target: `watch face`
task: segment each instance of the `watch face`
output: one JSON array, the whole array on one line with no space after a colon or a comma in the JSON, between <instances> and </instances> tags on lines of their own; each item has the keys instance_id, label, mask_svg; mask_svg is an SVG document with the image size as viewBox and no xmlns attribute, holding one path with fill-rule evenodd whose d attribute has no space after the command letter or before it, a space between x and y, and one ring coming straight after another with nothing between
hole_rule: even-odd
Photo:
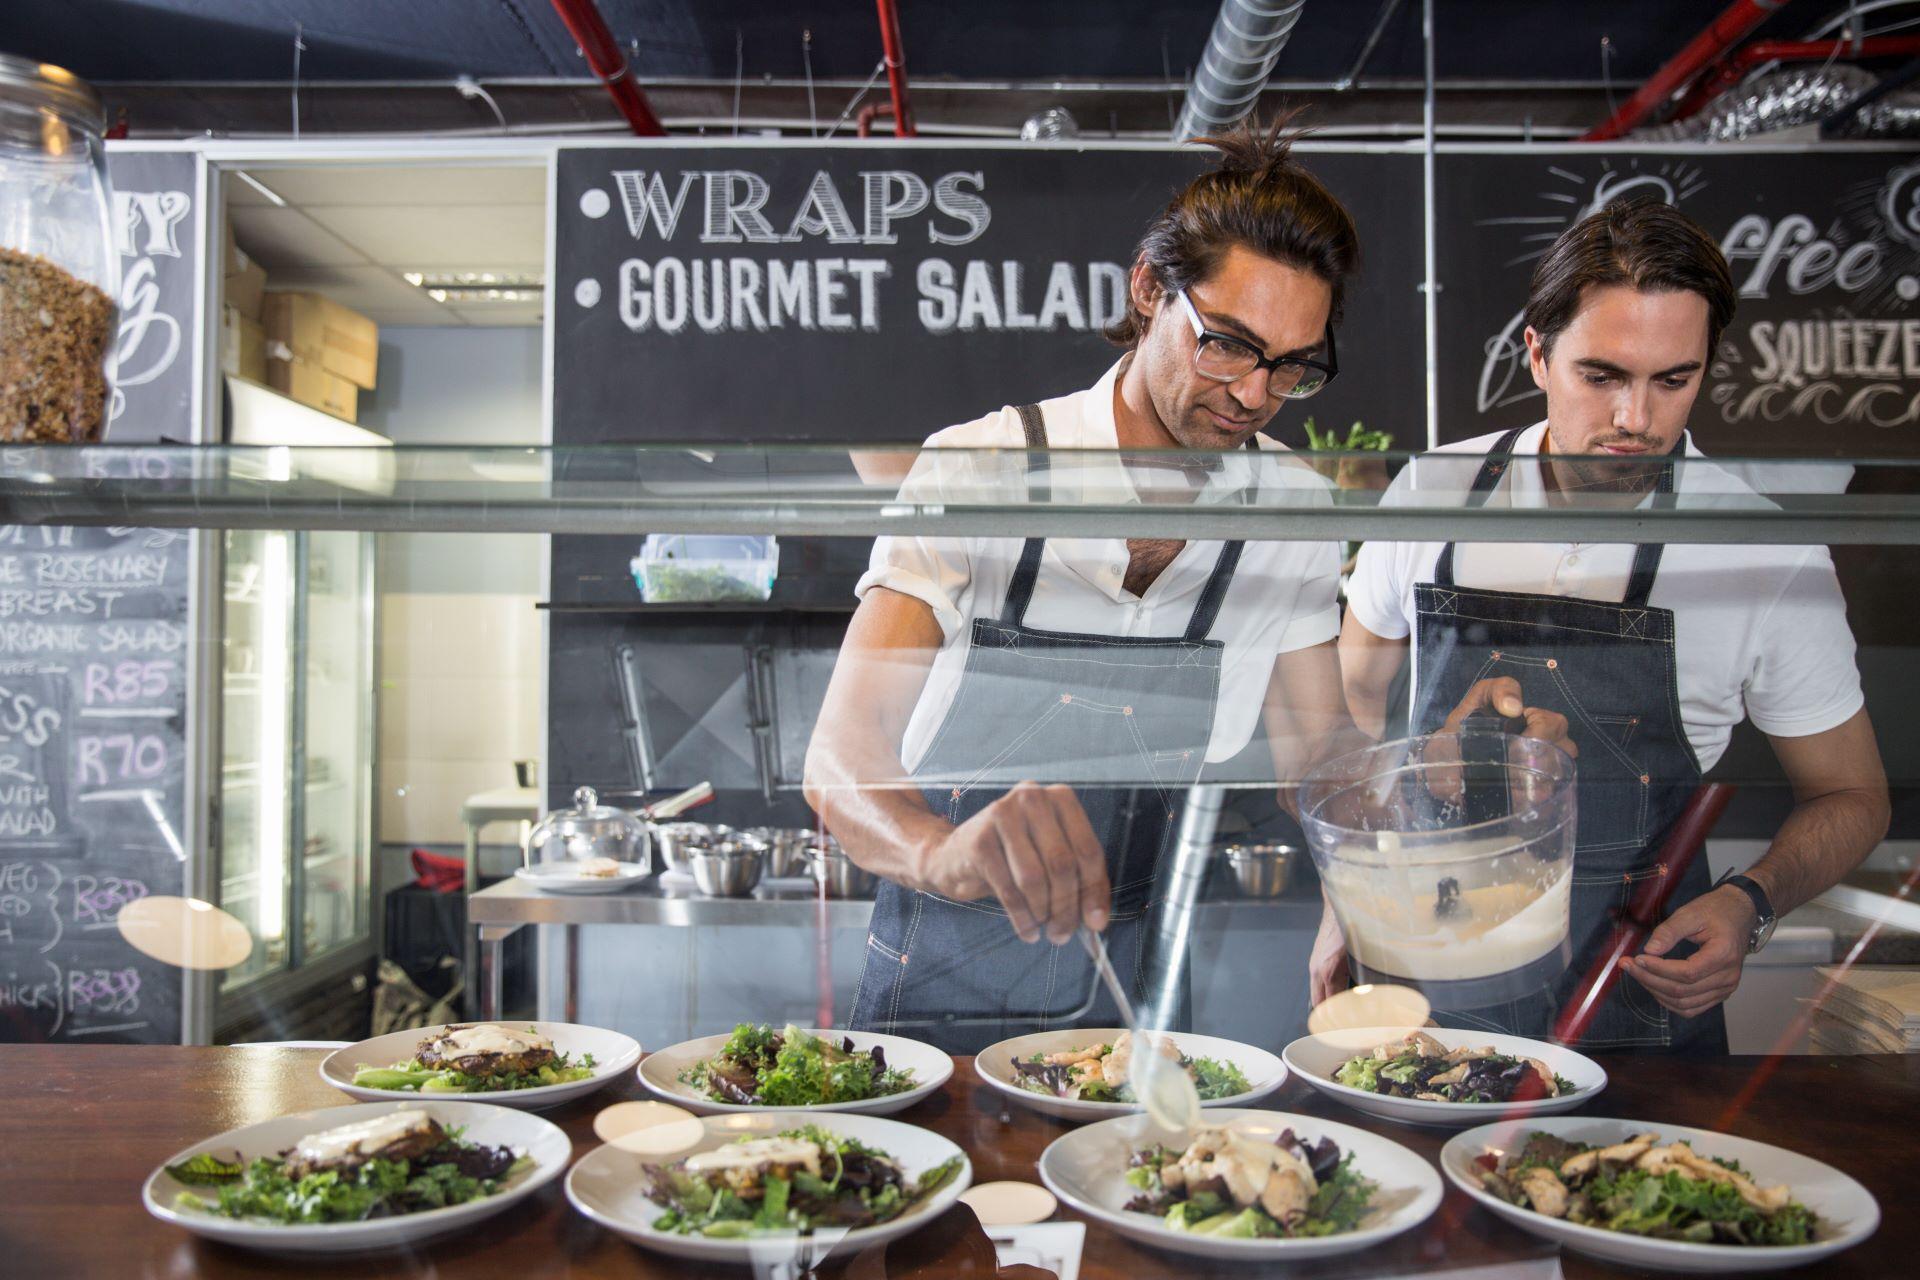
<instances>
[{"instance_id":1,"label":"watch face","mask_svg":"<svg viewBox=\"0 0 1920 1280\"><path fill-rule=\"evenodd\" d=\"M1766 945L1774 932L1777 922L1777 918L1769 918L1760 922L1755 928L1750 944L1750 952L1756 952Z\"/></svg>"}]
</instances>

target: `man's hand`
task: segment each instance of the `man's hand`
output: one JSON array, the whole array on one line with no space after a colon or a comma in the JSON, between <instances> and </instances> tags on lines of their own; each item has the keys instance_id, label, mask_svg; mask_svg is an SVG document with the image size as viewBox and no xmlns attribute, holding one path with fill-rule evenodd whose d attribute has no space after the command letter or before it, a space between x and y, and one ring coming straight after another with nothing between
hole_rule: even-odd
<instances>
[{"instance_id":1,"label":"man's hand","mask_svg":"<svg viewBox=\"0 0 1920 1280\"><path fill-rule=\"evenodd\" d=\"M1310 1008L1316 1007L1333 995L1350 987L1350 979L1343 933L1330 905L1323 903L1323 915L1312 949L1309 966L1310 986Z\"/></svg>"},{"instance_id":2,"label":"man's hand","mask_svg":"<svg viewBox=\"0 0 1920 1280\"><path fill-rule=\"evenodd\" d=\"M1521 736L1540 739L1559 747L1575 759L1579 754L1577 744L1569 737L1569 724L1565 716L1541 708L1525 706L1519 681L1510 677L1497 677L1475 683L1445 721L1441 732L1456 733L1467 716L1480 709L1490 708L1504 717L1524 716L1525 727Z\"/></svg>"},{"instance_id":3,"label":"man's hand","mask_svg":"<svg viewBox=\"0 0 1920 1280\"><path fill-rule=\"evenodd\" d=\"M1622 959L1622 968L1652 994L1659 1003L1679 1016L1692 1018L1727 1000L1738 986L1756 916L1751 901L1737 888L1723 885L1683 905L1653 931L1639 956ZM1695 942L1699 948L1685 961L1663 958L1682 941Z\"/></svg>"},{"instance_id":4,"label":"man's hand","mask_svg":"<svg viewBox=\"0 0 1920 1280\"><path fill-rule=\"evenodd\" d=\"M1014 931L1026 942L1036 942L1043 932L1055 945L1067 942L1081 924L1098 933L1108 923L1111 893L1104 852L1075 794L1069 786L1022 783L952 831L930 849L922 863L917 886L962 901L992 896L1006 909Z\"/></svg>"}]
</instances>

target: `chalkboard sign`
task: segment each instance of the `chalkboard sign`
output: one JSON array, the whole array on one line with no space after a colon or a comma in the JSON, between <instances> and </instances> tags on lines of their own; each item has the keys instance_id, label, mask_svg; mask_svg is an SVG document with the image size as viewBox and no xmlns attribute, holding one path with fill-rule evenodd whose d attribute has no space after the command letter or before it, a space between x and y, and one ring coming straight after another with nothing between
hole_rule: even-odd
<instances>
[{"instance_id":1,"label":"chalkboard sign","mask_svg":"<svg viewBox=\"0 0 1920 1280\"><path fill-rule=\"evenodd\" d=\"M180 833L185 796L188 534L160 530L0 526L0 1039L146 1042L178 1039L182 974L131 949L116 931L119 908L150 894L180 894L185 853Z\"/></svg>"},{"instance_id":2,"label":"chalkboard sign","mask_svg":"<svg viewBox=\"0 0 1920 1280\"><path fill-rule=\"evenodd\" d=\"M938 429L1014 404L1088 387L1119 354L1097 332L1121 313L1133 250L1148 222L1214 153L1195 149L998 147L922 144L803 147L561 147L556 188L554 443L573 444L655 440L919 442ZM1352 209L1365 249L1364 275L1351 292L1340 352L1344 376L1310 404L1285 407L1274 433L1295 441L1309 412L1325 426L1364 418L1407 439L1424 432L1420 295L1420 159L1410 153L1308 147L1302 159Z\"/></svg>"},{"instance_id":3,"label":"chalkboard sign","mask_svg":"<svg viewBox=\"0 0 1920 1280\"><path fill-rule=\"evenodd\" d=\"M1674 204L1707 227L1728 254L1739 295L1735 319L1722 341L1689 427L1708 454L1782 456L1920 456L1920 167L1909 150L1824 148L1783 153L1740 149L1639 153L1602 148L1541 148L1522 153L1442 153L1437 162L1441 438L1457 440L1540 420L1546 407L1527 370L1521 315L1534 265L1564 228L1614 199L1654 197Z\"/></svg>"},{"instance_id":4,"label":"chalkboard sign","mask_svg":"<svg viewBox=\"0 0 1920 1280\"><path fill-rule=\"evenodd\" d=\"M183 974L134 950L117 932L120 908L143 897L184 892L188 716L186 677L193 660L188 611L191 534L180 530L0 526L0 1041L163 1043L181 1039ZM107 441L115 445L194 440L198 374L194 348L196 284L204 235L196 196L199 158L191 151L112 150L108 159L123 280ZM125 476L165 478L169 459L135 454L115 460Z\"/></svg>"},{"instance_id":5,"label":"chalkboard sign","mask_svg":"<svg viewBox=\"0 0 1920 1280\"><path fill-rule=\"evenodd\" d=\"M113 444L194 441L198 372L194 357L196 285L202 265L201 212L195 200L200 159L193 151L108 150L108 172L113 191L115 235L121 263L120 319L106 441Z\"/></svg>"}]
</instances>

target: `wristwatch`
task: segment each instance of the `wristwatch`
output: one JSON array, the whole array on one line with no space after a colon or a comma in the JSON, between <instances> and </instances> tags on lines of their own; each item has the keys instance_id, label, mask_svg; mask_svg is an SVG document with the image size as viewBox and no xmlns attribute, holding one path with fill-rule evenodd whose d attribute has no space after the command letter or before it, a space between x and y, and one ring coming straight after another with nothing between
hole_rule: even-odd
<instances>
[{"instance_id":1,"label":"wristwatch","mask_svg":"<svg viewBox=\"0 0 1920 1280\"><path fill-rule=\"evenodd\" d=\"M1770 900L1764 889L1752 879L1744 875L1727 873L1716 884L1736 887L1749 898L1756 913L1756 921L1749 938L1747 953L1751 955L1764 947L1772 935L1777 924L1777 918Z\"/></svg>"}]
</instances>

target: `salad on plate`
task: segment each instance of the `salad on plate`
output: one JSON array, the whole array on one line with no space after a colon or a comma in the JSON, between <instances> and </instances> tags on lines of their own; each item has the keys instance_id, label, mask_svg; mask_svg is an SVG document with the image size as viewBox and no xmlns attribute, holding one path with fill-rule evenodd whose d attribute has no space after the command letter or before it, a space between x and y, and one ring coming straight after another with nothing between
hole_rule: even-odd
<instances>
[{"instance_id":1,"label":"salad on plate","mask_svg":"<svg viewBox=\"0 0 1920 1280\"><path fill-rule=\"evenodd\" d=\"M1126 1211L1159 1216L1169 1231L1242 1239L1320 1237L1356 1231L1379 1187L1352 1167L1352 1157L1327 1136L1311 1143L1287 1128L1272 1143L1228 1128L1209 1126L1199 1129L1184 1150L1158 1144L1133 1152L1125 1179L1139 1193L1125 1205Z\"/></svg>"},{"instance_id":2,"label":"salad on plate","mask_svg":"<svg viewBox=\"0 0 1920 1280\"><path fill-rule=\"evenodd\" d=\"M907 1092L918 1085L913 1070L889 1067L882 1046L858 1050L849 1036L837 1044L791 1025L779 1029L742 1022L713 1057L701 1060L679 1072L677 1080L716 1102L774 1107L798 1107L858 1101Z\"/></svg>"},{"instance_id":3,"label":"salad on plate","mask_svg":"<svg viewBox=\"0 0 1920 1280\"><path fill-rule=\"evenodd\" d=\"M1760 1186L1737 1161L1698 1155L1686 1140L1662 1144L1659 1133L1638 1133L1625 1141L1604 1146L1567 1140L1550 1133L1534 1131L1520 1150L1503 1158L1485 1152L1474 1160L1482 1186L1500 1199L1543 1215L1594 1228L1693 1243L1745 1246L1803 1245L1820 1239L1821 1222L1811 1210L1794 1200L1789 1186Z\"/></svg>"},{"instance_id":4,"label":"salad on plate","mask_svg":"<svg viewBox=\"0 0 1920 1280\"><path fill-rule=\"evenodd\" d=\"M533 1162L507 1148L463 1142L460 1128L447 1129L422 1110L404 1109L308 1135L280 1154L246 1161L237 1152L229 1159L203 1152L165 1170L179 1183L211 1192L181 1191L176 1206L224 1217L287 1225L359 1222L448 1207L494 1195Z\"/></svg>"},{"instance_id":5,"label":"salad on plate","mask_svg":"<svg viewBox=\"0 0 1920 1280\"><path fill-rule=\"evenodd\" d=\"M1017 1084L1027 1091L1087 1102L1132 1103L1136 1101L1128 1079L1139 1040L1131 1031L1123 1031L1111 1041L1049 1054L1039 1053L1012 1062ZM1186 1056L1171 1038L1154 1038L1151 1049L1174 1061L1187 1071L1202 1102L1218 1100L1249 1092L1253 1086L1234 1064L1210 1058Z\"/></svg>"},{"instance_id":6,"label":"salad on plate","mask_svg":"<svg viewBox=\"0 0 1920 1280\"><path fill-rule=\"evenodd\" d=\"M557 1051L552 1040L528 1027L522 1031L499 1024L449 1025L422 1038L411 1060L384 1067L361 1065L355 1072L351 1083L364 1088L430 1093L477 1093L530 1089L585 1080L592 1076L596 1063L592 1054L584 1053L577 1057Z\"/></svg>"},{"instance_id":7,"label":"salad on plate","mask_svg":"<svg viewBox=\"0 0 1920 1280\"><path fill-rule=\"evenodd\" d=\"M1387 1043L1348 1059L1337 1068L1333 1078L1342 1085L1388 1096L1424 1101L1466 1103L1508 1103L1555 1097L1573 1092L1576 1086L1536 1058L1502 1054L1489 1046L1449 1049L1427 1033L1414 1031L1401 1040Z\"/></svg>"},{"instance_id":8,"label":"salad on plate","mask_svg":"<svg viewBox=\"0 0 1920 1280\"><path fill-rule=\"evenodd\" d=\"M887 1153L813 1124L767 1137L747 1137L669 1164L645 1166L648 1197L666 1211L651 1224L656 1231L715 1239L741 1239L775 1235L810 1235L823 1228L859 1229L889 1222L935 1193L958 1173L963 1162L958 1156L931 1168L912 1181L896 1160Z\"/></svg>"}]
</instances>

